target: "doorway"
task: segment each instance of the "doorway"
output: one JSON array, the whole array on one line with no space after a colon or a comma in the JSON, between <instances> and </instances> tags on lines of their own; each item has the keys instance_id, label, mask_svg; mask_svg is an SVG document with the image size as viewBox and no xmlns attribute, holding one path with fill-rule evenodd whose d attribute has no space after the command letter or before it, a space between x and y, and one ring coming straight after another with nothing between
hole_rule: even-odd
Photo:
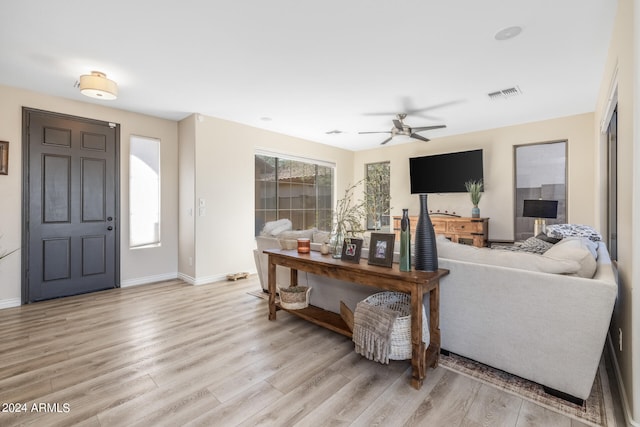
<instances>
[{"instance_id":1,"label":"doorway","mask_svg":"<svg viewBox=\"0 0 640 427\"><path fill-rule=\"evenodd\" d=\"M119 142L120 126L116 124L27 108L23 108L23 271L22 290L23 304L32 302L119 287L119 244L120 240L118 215L119 211Z\"/></svg>"},{"instance_id":2,"label":"doorway","mask_svg":"<svg viewBox=\"0 0 640 427\"><path fill-rule=\"evenodd\" d=\"M547 219L547 224L561 224L567 222L567 160L568 140L518 145L514 146L515 180L515 217L514 232L516 241L523 241L533 236L535 218L524 217L524 200L554 200L558 202L556 217Z\"/></svg>"}]
</instances>

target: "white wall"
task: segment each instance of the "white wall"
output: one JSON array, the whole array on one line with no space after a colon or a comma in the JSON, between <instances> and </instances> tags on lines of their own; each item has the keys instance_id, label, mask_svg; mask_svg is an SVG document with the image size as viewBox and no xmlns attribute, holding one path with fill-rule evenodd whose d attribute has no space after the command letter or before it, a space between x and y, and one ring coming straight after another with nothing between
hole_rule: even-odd
<instances>
[{"instance_id":1,"label":"white wall","mask_svg":"<svg viewBox=\"0 0 640 427\"><path fill-rule=\"evenodd\" d=\"M593 172L595 143L593 135L593 113L579 115L436 139L426 142L412 142L396 145L392 142L384 147L355 153L354 160L355 179L363 178L366 163L391 161L391 197L392 215L400 216L403 208L408 208L410 215L419 215L419 196L410 194L409 175L409 158L419 156L477 149L483 149L485 191L479 205L482 217L489 217L489 238L493 240L512 240L514 236L514 145L563 140L568 140L568 218L572 222L596 226L595 219L596 204L594 192L584 190L594 188L596 180ZM464 216L471 216L472 205L467 193L457 194L441 194L429 195L428 209L452 212Z\"/></svg>"},{"instance_id":2,"label":"white wall","mask_svg":"<svg viewBox=\"0 0 640 427\"><path fill-rule=\"evenodd\" d=\"M0 175L0 234L4 235L0 242L0 250L21 247L22 157L22 106L27 107L117 123L121 124L121 211L120 215L121 235L121 284L125 286L159 280L177 275L177 239L178 235L177 218L178 192L177 157L178 139L176 122L110 108L108 103L98 105L44 95L29 91L4 86L0 86L0 140L10 141L9 175ZM162 246L154 248L130 250L128 246L129 221L128 216L128 171L129 139L131 134L153 137L161 140L162 206ZM16 253L0 262L0 308L20 304L21 292L21 253Z\"/></svg>"},{"instance_id":3,"label":"white wall","mask_svg":"<svg viewBox=\"0 0 640 427\"><path fill-rule=\"evenodd\" d=\"M181 168L188 168L188 157L194 157L194 183L181 184L180 214L185 215L193 208L194 216L181 220L181 229L191 227L195 230L193 240L185 236L185 247L193 246L194 265L192 270L181 258L180 269L181 276L190 283L201 284L223 279L227 274L246 271L255 272L253 253L255 247L254 228L255 193L254 170L254 158L256 149L264 149L274 152L336 163L336 194L341 194L347 184L353 181L353 152L231 122L197 114L180 121L180 135L188 138L183 142L194 147L181 148ZM205 199L205 213L202 217L199 212L199 199Z\"/></svg>"}]
</instances>

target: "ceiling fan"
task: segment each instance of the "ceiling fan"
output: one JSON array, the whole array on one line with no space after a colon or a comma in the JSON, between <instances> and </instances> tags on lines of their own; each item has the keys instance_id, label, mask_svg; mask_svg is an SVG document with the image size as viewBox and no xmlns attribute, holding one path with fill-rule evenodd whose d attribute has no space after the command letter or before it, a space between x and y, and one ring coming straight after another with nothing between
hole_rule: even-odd
<instances>
[{"instance_id":1,"label":"ceiling fan","mask_svg":"<svg viewBox=\"0 0 640 427\"><path fill-rule=\"evenodd\" d=\"M423 141L430 141L429 139L418 134L417 132L436 129L445 128L445 125L439 125L419 127L411 127L403 122L407 115L406 113L395 114L397 118L393 120L394 126L390 131L370 132L359 132L359 134L385 133L389 133L391 136L382 142L381 145L388 143L395 135L403 135Z\"/></svg>"}]
</instances>

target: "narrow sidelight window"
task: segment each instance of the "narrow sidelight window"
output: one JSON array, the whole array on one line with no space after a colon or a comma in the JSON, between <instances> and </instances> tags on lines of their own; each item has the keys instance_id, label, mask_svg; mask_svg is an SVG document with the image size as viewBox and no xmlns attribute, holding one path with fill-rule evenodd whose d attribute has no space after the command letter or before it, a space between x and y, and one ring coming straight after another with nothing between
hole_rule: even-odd
<instances>
[{"instance_id":1,"label":"narrow sidelight window","mask_svg":"<svg viewBox=\"0 0 640 427\"><path fill-rule=\"evenodd\" d=\"M130 247L135 248L147 246L160 245L160 139L132 136L130 142L129 202L130 216Z\"/></svg>"}]
</instances>

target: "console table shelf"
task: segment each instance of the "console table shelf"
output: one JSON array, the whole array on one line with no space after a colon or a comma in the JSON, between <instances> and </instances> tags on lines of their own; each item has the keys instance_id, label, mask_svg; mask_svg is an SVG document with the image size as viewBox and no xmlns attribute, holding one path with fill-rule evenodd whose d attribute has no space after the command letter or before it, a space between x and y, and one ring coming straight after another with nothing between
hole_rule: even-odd
<instances>
[{"instance_id":1,"label":"console table shelf","mask_svg":"<svg viewBox=\"0 0 640 427\"><path fill-rule=\"evenodd\" d=\"M352 332L339 314L334 313L315 306L310 305L306 308L293 310L282 308L279 303L276 303L276 307L280 310L282 310L325 328L343 335L349 338L352 338Z\"/></svg>"},{"instance_id":2,"label":"console table shelf","mask_svg":"<svg viewBox=\"0 0 640 427\"><path fill-rule=\"evenodd\" d=\"M276 265L291 268L291 286L298 286L298 270L345 281L352 282L385 290L403 292L411 296L411 322L412 374L411 385L418 389L422 386L428 366L437 367L440 348L439 307L439 279L448 274L448 270L443 269L433 272L418 271L400 272L398 264L394 264L392 268L368 265L366 260L356 263L345 262L315 251L305 254L300 254L295 250L286 250L270 249L263 252L268 255L269 320L276 320L276 311L280 309L345 336L352 337L352 332L340 315L312 306L298 310L283 309L276 301ZM422 325L423 299L425 294L429 294L429 315L430 343L426 344L422 341Z\"/></svg>"}]
</instances>

